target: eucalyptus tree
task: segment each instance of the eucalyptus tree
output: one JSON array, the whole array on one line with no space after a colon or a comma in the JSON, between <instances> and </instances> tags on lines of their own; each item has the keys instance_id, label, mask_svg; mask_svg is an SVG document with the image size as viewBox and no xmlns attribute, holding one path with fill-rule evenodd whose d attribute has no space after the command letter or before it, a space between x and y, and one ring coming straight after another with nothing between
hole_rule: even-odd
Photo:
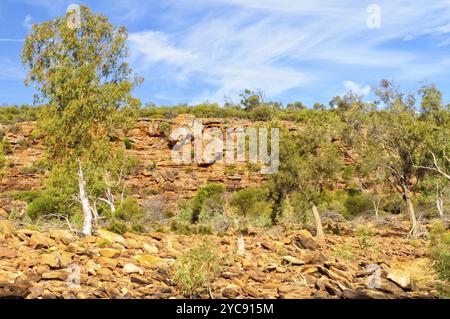
<instances>
[{"instance_id":1,"label":"eucalyptus tree","mask_svg":"<svg viewBox=\"0 0 450 319\"><path fill-rule=\"evenodd\" d=\"M87 190L87 171L104 167L114 152L111 138L117 130L125 128L131 125L136 110L141 102L132 96L131 91L142 80L132 76L132 71L126 61L127 53L126 41L128 35L125 28L114 26L106 17L92 12L86 6L82 6L75 10L53 20L34 25L26 39L22 54L23 64L29 69L25 83L29 85L33 84L39 93L38 99L46 104L39 121L39 126L43 130L49 157L55 165L66 167L68 171L76 173L78 177L78 196L82 207L84 219L82 234L90 235L92 231L93 210Z\"/></svg>"},{"instance_id":2,"label":"eucalyptus tree","mask_svg":"<svg viewBox=\"0 0 450 319\"><path fill-rule=\"evenodd\" d=\"M294 135L289 132L284 132L281 137L280 154L280 165L278 173L271 176L271 192L277 206L281 206L282 201L290 195L298 195L310 208L313 215L316 227L316 238L321 239L325 238L318 206L325 198L326 191L335 189L337 182L340 178L343 167L343 157L336 138L338 134L339 119L331 112L324 112L313 116L303 125L301 131Z\"/></svg>"},{"instance_id":3,"label":"eucalyptus tree","mask_svg":"<svg viewBox=\"0 0 450 319\"><path fill-rule=\"evenodd\" d=\"M365 149L363 149L366 154L365 158L375 167L383 168L392 184L401 194L405 202L407 211L412 225L411 234L414 235L417 231L417 221L413 199L413 189L416 185L418 180L423 176L424 171L420 166L426 162L428 149L425 141L431 134L430 128L426 121L421 120L421 115L416 106L416 97L412 94L405 94L390 81L382 80L379 88L374 91L384 108L376 112L371 112L367 122Z\"/></svg>"}]
</instances>

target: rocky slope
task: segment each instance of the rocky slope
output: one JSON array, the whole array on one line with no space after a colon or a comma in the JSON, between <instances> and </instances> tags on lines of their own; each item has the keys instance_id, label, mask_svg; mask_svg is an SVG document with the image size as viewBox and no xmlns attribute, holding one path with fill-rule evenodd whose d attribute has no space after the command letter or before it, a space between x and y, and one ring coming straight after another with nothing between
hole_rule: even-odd
<instances>
[{"instance_id":1,"label":"rocky slope","mask_svg":"<svg viewBox=\"0 0 450 319\"><path fill-rule=\"evenodd\" d=\"M94 237L80 238L66 230L51 229L43 232L26 229L16 229L9 221L0 220L0 297L7 298L184 298L173 276L175 260L205 239L219 249L219 254L222 258L220 272L211 284L210 291L197 296L203 298L398 298L435 298L437 293L434 289L434 277L426 251L428 244L425 240L410 241L405 239L406 229L389 230L383 227L376 228L371 247L363 249L357 235L350 224L341 225L345 236L329 235L325 241L317 243L307 230L282 230L278 228L267 230L252 230L244 237L245 251L237 251L238 236L232 233L219 237L184 236L165 233L153 233L142 235L127 233L121 236L100 229ZM344 249L352 254L351 258L345 258Z\"/></svg>"},{"instance_id":2,"label":"rocky slope","mask_svg":"<svg viewBox=\"0 0 450 319\"><path fill-rule=\"evenodd\" d=\"M140 163L134 174L129 177L128 184L132 189L133 195L145 206L151 206L158 202L173 208L180 199L192 197L200 187L209 182L216 182L224 184L230 190L240 189L261 184L267 177L257 171L249 169L246 163L240 163L234 166L226 166L222 163L215 163L208 165L201 163L194 163L190 165L175 164L171 157L171 142L168 136L171 130L180 127L192 128L194 117L189 115L181 115L174 119L139 119L133 129L124 134L120 133L122 141L129 140L131 149L127 150L128 154L136 157ZM39 169L39 161L43 156L45 150L42 137L36 135L36 122L23 122L7 126L0 126L0 130L10 147L10 151L7 155L6 163L0 183L0 206L10 212L13 208L20 211L24 209L24 203L12 202L10 198L5 198L2 194L18 191L38 189L42 186L42 182L46 172ZM246 128L250 126L254 127L263 124L244 120L222 119L199 119L202 123L204 131L210 128L217 128L224 132L229 128ZM297 129L294 124L287 122L281 123L293 130Z\"/></svg>"}]
</instances>

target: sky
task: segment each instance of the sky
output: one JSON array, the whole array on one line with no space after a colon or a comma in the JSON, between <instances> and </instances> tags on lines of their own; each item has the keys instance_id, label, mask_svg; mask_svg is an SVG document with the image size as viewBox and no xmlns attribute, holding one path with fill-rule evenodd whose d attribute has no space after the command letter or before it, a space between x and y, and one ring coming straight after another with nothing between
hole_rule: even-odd
<instances>
[{"instance_id":1,"label":"sky","mask_svg":"<svg viewBox=\"0 0 450 319\"><path fill-rule=\"evenodd\" d=\"M106 15L115 25L125 25L129 32L128 44L130 51L129 61L134 71L146 80L134 93L144 103L152 102L158 105L172 105L182 103L194 104L208 101L222 104L226 98L238 103L240 94L245 88L264 91L265 99L285 103L299 101L311 106L316 102L327 104L333 96L345 94L349 89L369 99L373 98L371 91L383 78L395 81L406 91L414 91L425 83L435 83L444 93L444 101L450 101L450 0L313 0L101 0L80 2L61 0L0 0L0 104L31 104L35 93L33 88L26 88L23 82L27 71L22 65L20 55L24 39L32 25L64 15L70 4L85 4L95 12Z\"/></svg>"}]
</instances>

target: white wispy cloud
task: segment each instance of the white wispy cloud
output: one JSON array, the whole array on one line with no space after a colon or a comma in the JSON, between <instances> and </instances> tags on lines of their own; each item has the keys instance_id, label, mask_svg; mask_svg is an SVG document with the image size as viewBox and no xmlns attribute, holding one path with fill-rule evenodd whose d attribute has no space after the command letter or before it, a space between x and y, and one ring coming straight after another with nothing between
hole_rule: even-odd
<instances>
[{"instance_id":1,"label":"white wispy cloud","mask_svg":"<svg viewBox=\"0 0 450 319\"><path fill-rule=\"evenodd\" d=\"M21 80L25 78L25 73L21 65L15 62L10 59L4 57L0 57L0 80Z\"/></svg>"},{"instance_id":2,"label":"white wispy cloud","mask_svg":"<svg viewBox=\"0 0 450 319\"><path fill-rule=\"evenodd\" d=\"M382 29L369 29L366 24L367 17L366 6L351 0L318 0L313 2L294 0L246 0L212 0L207 3L188 0L182 2L168 1L175 8L182 5L185 10L188 2L193 14L202 10L208 14L196 16L195 22L182 31L166 31L147 30L130 34L130 44L135 65L148 70L156 70L183 83L193 78L201 78L209 87L195 97L194 101L205 99L222 102L224 96L235 96L244 88L261 89L269 96L276 96L291 89L311 87L315 83L335 77L334 70L339 67L386 69L405 77L424 78L446 71L439 66L446 61L444 57L436 57L425 62L423 54L417 50L412 51L386 46L391 41L414 37L425 31L443 34L449 32L450 8L447 1L406 0L401 2L379 1L382 12ZM367 95L371 89L368 85L361 86L357 82L344 81L344 87ZM310 65L322 65L325 70ZM441 39L436 45L446 43ZM161 67L161 62L165 63L166 67ZM215 10L219 7L228 9Z\"/></svg>"},{"instance_id":3,"label":"white wispy cloud","mask_svg":"<svg viewBox=\"0 0 450 319\"><path fill-rule=\"evenodd\" d=\"M366 96L371 92L371 87L368 85L361 85L355 82L348 80L343 82L343 86L344 86L346 92L350 91L355 94L361 96L365 97Z\"/></svg>"}]
</instances>

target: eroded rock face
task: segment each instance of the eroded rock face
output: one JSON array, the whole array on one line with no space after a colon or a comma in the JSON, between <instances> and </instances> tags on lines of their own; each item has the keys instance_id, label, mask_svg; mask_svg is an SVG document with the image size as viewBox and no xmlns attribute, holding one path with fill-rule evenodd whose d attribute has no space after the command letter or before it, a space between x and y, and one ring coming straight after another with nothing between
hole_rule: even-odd
<instances>
[{"instance_id":1,"label":"eroded rock face","mask_svg":"<svg viewBox=\"0 0 450 319\"><path fill-rule=\"evenodd\" d=\"M239 189L258 185L266 178L258 173L249 173L245 163L236 166L236 170L239 174L230 174L223 163L206 163L178 164L172 161L172 148L177 141L171 140L170 133L177 128L193 129L195 119L203 125L203 131L214 129L224 132L229 127L244 127L255 126L253 122L245 120L197 119L191 115L181 115L174 119L139 119L132 130L121 134L121 140L127 138L131 143L133 147L126 152L140 160L140 164L135 174L128 179L134 194L142 204L157 197L163 200L162 212L169 208L175 208L180 199L193 197L200 187L211 181L217 181L223 183L230 189ZM12 144L12 153L7 155L10 166L4 168L4 177L0 182L0 205L4 210L0 209L0 218L7 218L8 212L14 210L20 213L24 212L26 203L13 200L9 198L1 198L1 193L8 191L18 191L38 189L42 187L42 179L46 172L29 169L41 159L45 150L42 137L36 138L33 134L36 124L35 122L17 123L14 133L8 132L4 138ZM22 147L18 140L27 140L27 147ZM189 140L193 147L195 141Z\"/></svg>"},{"instance_id":2,"label":"eroded rock face","mask_svg":"<svg viewBox=\"0 0 450 319\"><path fill-rule=\"evenodd\" d=\"M418 258L422 261L416 265L424 273L430 273L426 268L426 248L415 248L404 242L404 237L383 233L376 244L385 246L374 257L356 249L354 261L343 260L334 256L337 246L357 247L359 237L330 235L319 244L306 230L287 230L274 236L257 229L243 238L245 242L245 254L239 254L236 243L239 236L231 232L221 236L193 237L164 233L135 234L127 233L122 236L99 229L94 237L80 238L64 230L50 230L46 232L38 232L25 229L17 229L13 226L6 236L2 237L0 247L0 297L11 298L183 298L180 285L174 281L175 263L178 258L205 239L217 248L220 259L220 271L211 283L211 290L200 294L201 298L347 298L351 299L380 298L437 297L432 283L420 281L418 285L414 284L408 271L399 266L412 264ZM298 247L299 238L307 238L309 247L315 250ZM65 243L70 236L71 243ZM421 247L428 247L425 241ZM378 280L372 276L379 274Z\"/></svg>"}]
</instances>

